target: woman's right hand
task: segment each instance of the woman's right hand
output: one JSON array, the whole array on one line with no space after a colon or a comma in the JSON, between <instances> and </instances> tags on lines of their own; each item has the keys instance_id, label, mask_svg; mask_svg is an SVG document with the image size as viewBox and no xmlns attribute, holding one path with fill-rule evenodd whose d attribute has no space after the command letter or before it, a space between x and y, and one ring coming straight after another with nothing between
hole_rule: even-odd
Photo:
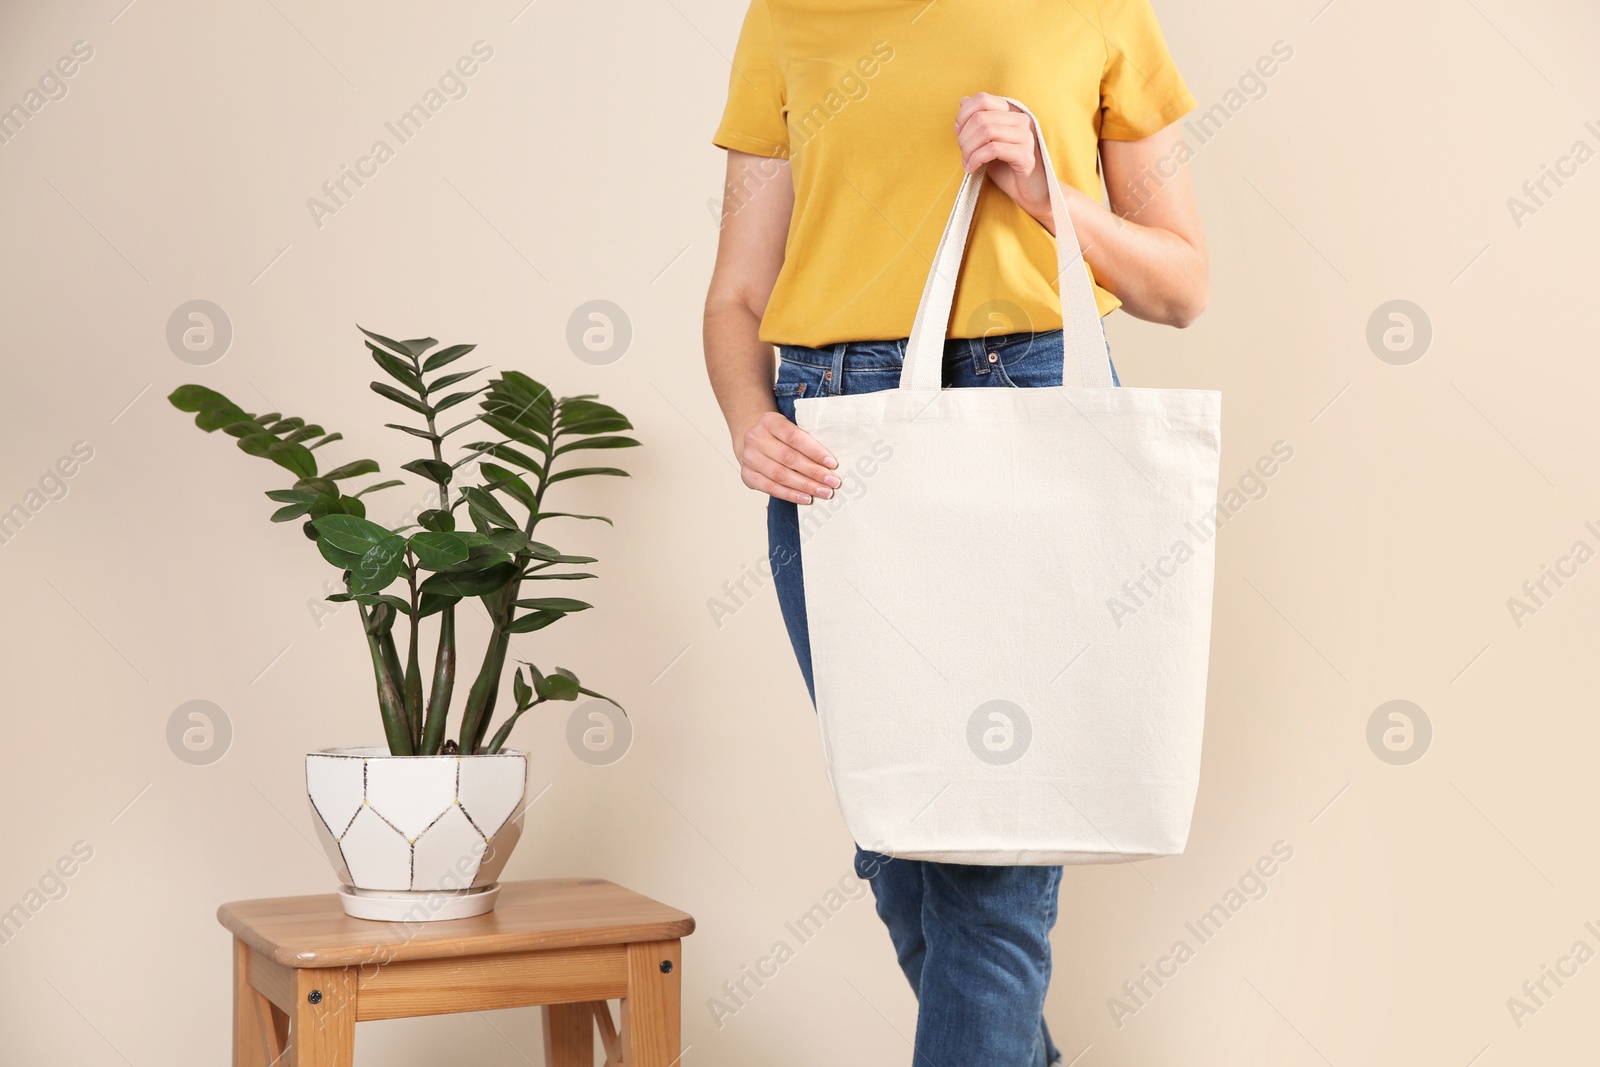
<instances>
[{"instance_id":1,"label":"woman's right hand","mask_svg":"<svg viewBox=\"0 0 1600 1067\"><path fill-rule=\"evenodd\" d=\"M739 436L737 450L743 482L749 487L779 499L803 505L812 503L814 498L828 499L841 484L840 478L831 471L838 466L837 460L813 437L776 411L766 411Z\"/></svg>"}]
</instances>

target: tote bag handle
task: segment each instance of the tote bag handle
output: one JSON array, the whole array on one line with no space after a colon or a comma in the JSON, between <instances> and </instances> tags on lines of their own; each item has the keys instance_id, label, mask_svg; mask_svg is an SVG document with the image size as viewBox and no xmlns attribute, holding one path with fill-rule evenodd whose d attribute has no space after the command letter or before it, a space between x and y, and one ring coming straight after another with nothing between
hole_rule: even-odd
<instances>
[{"instance_id":1,"label":"tote bag handle","mask_svg":"<svg viewBox=\"0 0 1600 1067\"><path fill-rule=\"evenodd\" d=\"M1011 98L1002 98L1029 117L1045 172L1056 235L1058 282L1062 311L1064 349L1063 386L1112 388L1109 358L1104 345L1097 306L1081 252L1038 120L1026 106ZM949 325L955 288L978 199L984 182L984 169L965 176L937 249L914 320L900 382L900 389L934 391L940 389L945 335Z\"/></svg>"}]
</instances>

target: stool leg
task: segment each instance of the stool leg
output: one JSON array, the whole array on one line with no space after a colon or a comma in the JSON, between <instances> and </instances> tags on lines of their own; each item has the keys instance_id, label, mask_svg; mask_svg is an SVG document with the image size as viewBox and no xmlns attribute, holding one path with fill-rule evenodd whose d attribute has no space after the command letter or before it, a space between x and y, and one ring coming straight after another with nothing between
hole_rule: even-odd
<instances>
[{"instance_id":1,"label":"stool leg","mask_svg":"<svg viewBox=\"0 0 1600 1067\"><path fill-rule=\"evenodd\" d=\"M233 1067L279 1067L273 1060L283 1052L281 1045L273 1049L272 1044L277 1035L271 1024L273 1012L269 1001L250 984L248 974L250 948L243 942L235 938L234 948Z\"/></svg>"},{"instance_id":2,"label":"stool leg","mask_svg":"<svg viewBox=\"0 0 1600 1067\"><path fill-rule=\"evenodd\" d=\"M357 1009L357 975L354 968L307 969L295 969L296 997L290 1013L288 1067L354 1067L354 1038Z\"/></svg>"},{"instance_id":3,"label":"stool leg","mask_svg":"<svg viewBox=\"0 0 1600 1067\"><path fill-rule=\"evenodd\" d=\"M546 1067L593 1067L594 1055L594 1032L593 1005L587 1002L545 1005L542 1010L544 1026L544 1050Z\"/></svg>"},{"instance_id":4,"label":"stool leg","mask_svg":"<svg viewBox=\"0 0 1600 1067\"><path fill-rule=\"evenodd\" d=\"M628 946L628 994L622 1004L622 1035L623 1063L628 1067L675 1067L681 1056L681 986L680 941L675 940L633 943Z\"/></svg>"}]
</instances>

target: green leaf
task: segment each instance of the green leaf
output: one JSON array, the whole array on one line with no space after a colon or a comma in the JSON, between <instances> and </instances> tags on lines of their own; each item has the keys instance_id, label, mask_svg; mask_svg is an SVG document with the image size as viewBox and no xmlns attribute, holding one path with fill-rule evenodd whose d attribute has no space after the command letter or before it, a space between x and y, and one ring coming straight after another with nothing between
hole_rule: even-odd
<instances>
[{"instance_id":1,"label":"green leaf","mask_svg":"<svg viewBox=\"0 0 1600 1067\"><path fill-rule=\"evenodd\" d=\"M343 570L350 570L361 562L364 552L350 552L336 546L326 539L319 537L317 543L318 550L328 562Z\"/></svg>"},{"instance_id":2,"label":"green leaf","mask_svg":"<svg viewBox=\"0 0 1600 1067\"><path fill-rule=\"evenodd\" d=\"M573 478L592 476L612 476L629 477L629 472L617 468L607 467L589 467L585 468L575 468L563 471L550 475L546 484L551 484Z\"/></svg>"},{"instance_id":3,"label":"green leaf","mask_svg":"<svg viewBox=\"0 0 1600 1067\"><path fill-rule=\"evenodd\" d=\"M315 525L320 536L345 551L363 554L374 546L390 541L400 541L402 551L404 540L383 527L367 520L345 515L330 515L316 521Z\"/></svg>"},{"instance_id":4,"label":"green leaf","mask_svg":"<svg viewBox=\"0 0 1600 1067\"><path fill-rule=\"evenodd\" d=\"M515 601L516 606L532 610L564 612L576 612L592 608L591 604L574 599L554 597L519 600Z\"/></svg>"},{"instance_id":5,"label":"green leaf","mask_svg":"<svg viewBox=\"0 0 1600 1067\"><path fill-rule=\"evenodd\" d=\"M425 372L430 372L446 365L474 350L477 346L473 344L457 344L442 349L427 358L422 367Z\"/></svg>"},{"instance_id":6,"label":"green leaf","mask_svg":"<svg viewBox=\"0 0 1600 1067\"><path fill-rule=\"evenodd\" d=\"M612 433L632 429L632 423L610 406L583 398L565 398L557 405L556 426L563 433Z\"/></svg>"},{"instance_id":7,"label":"green leaf","mask_svg":"<svg viewBox=\"0 0 1600 1067\"><path fill-rule=\"evenodd\" d=\"M322 477L335 481L370 473L376 473L381 469L376 461L369 459L362 459L347 463L323 474Z\"/></svg>"},{"instance_id":8,"label":"green leaf","mask_svg":"<svg viewBox=\"0 0 1600 1067\"><path fill-rule=\"evenodd\" d=\"M342 434L338 433L330 433L308 446L308 450L313 450L326 444L338 441L343 440Z\"/></svg>"},{"instance_id":9,"label":"green leaf","mask_svg":"<svg viewBox=\"0 0 1600 1067\"><path fill-rule=\"evenodd\" d=\"M243 451L250 455L261 457L266 456L270 448L280 443L277 438L270 434L260 431L240 436L236 445ZM239 424L254 427L254 423Z\"/></svg>"},{"instance_id":10,"label":"green leaf","mask_svg":"<svg viewBox=\"0 0 1600 1067\"><path fill-rule=\"evenodd\" d=\"M636 447L641 443L632 438L621 436L598 436L586 438L557 447L553 454L558 456L571 451L586 449L604 449Z\"/></svg>"},{"instance_id":11,"label":"green leaf","mask_svg":"<svg viewBox=\"0 0 1600 1067\"><path fill-rule=\"evenodd\" d=\"M418 517L419 524L429 530L437 532L452 532L455 527L454 517L449 511L437 509L429 509L420 513Z\"/></svg>"},{"instance_id":12,"label":"green leaf","mask_svg":"<svg viewBox=\"0 0 1600 1067\"><path fill-rule=\"evenodd\" d=\"M231 401L218 392L197 384L186 384L178 387L168 396L169 402L180 411L196 413L211 407L222 405L233 406Z\"/></svg>"},{"instance_id":13,"label":"green leaf","mask_svg":"<svg viewBox=\"0 0 1600 1067\"><path fill-rule=\"evenodd\" d=\"M385 372L414 392L419 393L423 391L422 381L406 361L367 342L366 346L372 354L374 359Z\"/></svg>"},{"instance_id":14,"label":"green leaf","mask_svg":"<svg viewBox=\"0 0 1600 1067\"><path fill-rule=\"evenodd\" d=\"M513 693L516 705L519 710L531 706L534 696L533 689L523 677L521 671L515 671L513 675Z\"/></svg>"},{"instance_id":15,"label":"green leaf","mask_svg":"<svg viewBox=\"0 0 1600 1067\"><path fill-rule=\"evenodd\" d=\"M568 517L583 520L592 520L605 522L609 525L615 525L610 518L604 516L557 512L541 512L539 516L540 521L550 518L557 517Z\"/></svg>"},{"instance_id":16,"label":"green leaf","mask_svg":"<svg viewBox=\"0 0 1600 1067\"><path fill-rule=\"evenodd\" d=\"M492 532L489 537L493 545L509 554L513 554L525 551L532 543L522 531L517 529L500 529Z\"/></svg>"},{"instance_id":17,"label":"green leaf","mask_svg":"<svg viewBox=\"0 0 1600 1067\"><path fill-rule=\"evenodd\" d=\"M350 597L356 601L370 607L375 607L380 604L387 605L399 614L410 615L410 604L400 597L386 594L360 594Z\"/></svg>"},{"instance_id":18,"label":"green leaf","mask_svg":"<svg viewBox=\"0 0 1600 1067\"><path fill-rule=\"evenodd\" d=\"M437 392L479 373L488 368L478 368L470 371L455 372L451 374L442 376L427 385L430 392Z\"/></svg>"},{"instance_id":19,"label":"green leaf","mask_svg":"<svg viewBox=\"0 0 1600 1067\"><path fill-rule=\"evenodd\" d=\"M441 440L440 436L434 434L424 430L398 424L385 424L385 427L400 430L414 436L433 442Z\"/></svg>"},{"instance_id":20,"label":"green leaf","mask_svg":"<svg viewBox=\"0 0 1600 1067\"><path fill-rule=\"evenodd\" d=\"M432 338L423 338L403 342L394 340L361 327L358 323L358 329L370 339L393 350L394 352L410 356L418 356L438 342Z\"/></svg>"},{"instance_id":21,"label":"green leaf","mask_svg":"<svg viewBox=\"0 0 1600 1067\"><path fill-rule=\"evenodd\" d=\"M376 636L380 636L390 633L399 614L386 605L380 605L369 614L367 632Z\"/></svg>"},{"instance_id":22,"label":"green leaf","mask_svg":"<svg viewBox=\"0 0 1600 1067\"><path fill-rule=\"evenodd\" d=\"M485 416L478 414L440 432L440 437L446 437L470 425L472 425L482 420Z\"/></svg>"},{"instance_id":23,"label":"green leaf","mask_svg":"<svg viewBox=\"0 0 1600 1067\"><path fill-rule=\"evenodd\" d=\"M615 419L605 418L598 418L571 422L558 426L556 432L559 436L568 438L581 435L612 434L618 431L632 429L632 423L618 415Z\"/></svg>"},{"instance_id":24,"label":"green leaf","mask_svg":"<svg viewBox=\"0 0 1600 1067\"><path fill-rule=\"evenodd\" d=\"M485 390L482 388L473 390L463 391L451 394L436 402L433 406L435 413L442 412L465 401L481 394Z\"/></svg>"},{"instance_id":25,"label":"green leaf","mask_svg":"<svg viewBox=\"0 0 1600 1067\"><path fill-rule=\"evenodd\" d=\"M401 480L385 480L368 486L362 489L349 498L353 500L370 493L393 487L400 486L406 484Z\"/></svg>"},{"instance_id":26,"label":"green leaf","mask_svg":"<svg viewBox=\"0 0 1600 1067\"><path fill-rule=\"evenodd\" d=\"M308 513L311 508L311 500L290 504L276 510L271 516L271 522L286 522L300 517Z\"/></svg>"},{"instance_id":27,"label":"green leaf","mask_svg":"<svg viewBox=\"0 0 1600 1067\"><path fill-rule=\"evenodd\" d=\"M470 554L468 545L456 534L448 532L425 532L412 535L408 541L409 547L416 557L420 566L428 570L437 571L466 561Z\"/></svg>"},{"instance_id":28,"label":"green leaf","mask_svg":"<svg viewBox=\"0 0 1600 1067\"><path fill-rule=\"evenodd\" d=\"M301 443L314 437L318 437L325 432L322 427L314 425L306 425L287 436L284 440L291 443Z\"/></svg>"},{"instance_id":29,"label":"green leaf","mask_svg":"<svg viewBox=\"0 0 1600 1067\"><path fill-rule=\"evenodd\" d=\"M328 494L319 494L313 502L310 514L311 520L317 520L329 515L347 514L344 508L343 499L336 490ZM317 536L313 530L313 537Z\"/></svg>"},{"instance_id":30,"label":"green leaf","mask_svg":"<svg viewBox=\"0 0 1600 1067\"><path fill-rule=\"evenodd\" d=\"M546 448L547 437L511 419L490 413L486 413L483 419L484 423L507 438L541 452Z\"/></svg>"},{"instance_id":31,"label":"green leaf","mask_svg":"<svg viewBox=\"0 0 1600 1067\"><path fill-rule=\"evenodd\" d=\"M560 563L565 564L582 564L596 562L596 558L576 555L566 555L557 553L551 554L536 553L535 558L543 560L550 564ZM553 553L548 546L541 545L540 548Z\"/></svg>"},{"instance_id":32,"label":"green leaf","mask_svg":"<svg viewBox=\"0 0 1600 1067\"><path fill-rule=\"evenodd\" d=\"M279 465L302 477L311 477L317 475L317 463L311 452L301 444L278 442L267 449L266 456Z\"/></svg>"},{"instance_id":33,"label":"green leaf","mask_svg":"<svg viewBox=\"0 0 1600 1067\"><path fill-rule=\"evenodd\" d=\"M341 510L345 514L364 519L366 515L365 505L356 497L341 497L338 501Z\"/></svg>"},{"instance_id":34,"label":"green leaf","mask_svg":"<svg viewBox=\"0 0 1600 1067\"><path fill-rule=\"evenodd\" d=\"M582 572L564 572L558 573L524 572L523 580L580 580L598 577L592 573Z\"/></svg>"},{"instance_id":35,"label":"green leaf","mask_svg":"<svg viewBox=\"0 0 1600 1067\"><path fill-rule=\"evenodd\" d=\"M480 464L480 471L492 480L483 488L502 491L531 510L535 509L537 501L534 492L518 474L506 468L485 461Z\"/></svg>"},{"instance_id":36,"label":"green leaf","mask_svg":"<svg viewBox=\"0 0 1600 1067\"><path fill-rule=\"evenodd\" d=\"M517 577L517 568L513 563L503 562L481 570L458 573L441 572L428 577L419 588L422 592L462 597L469 596L481 596L498 591Z\"/></svg>"},{"instance_id":37,"label":"green leaf","mask_svg":"<svg viewBox=\"0 0 1600 1067\"><path fill-rule=\"evenodd\" d=\"M466 487L461 491L472 512L490 524L512 529L519 529L519 523L505 510L503 506L486 491L473 487Z\"/></svg>"},{"instance_id":38,"label":"green leaf","mask_svg":"<svg viewBox=\"0 0 1600 1067\"><path fill-rule=\"evenodd\" d=\"M579 681L568 672L563 672L545 677L543 685L537 687L539 696L548 700L575 700L580 692Z\"/></svg>"},{"instance_id":39,"label":"green leaf","mask_svg":"<svg viewBox=\"0 0 1600 1067\"><path fill-rule=\"evenodd\" d=\"M476 541L481 535L468 532L456 533L469 547L469 556L464 562L445 569L446 573L463 573L481 570L497 564L511 561L510 555L485 539L480 543Z\"/></svg>"},{"instance_id":40,"label":"green leaf","mask_svg":"<svg viewBox=\"0 0 1600 1067\"><path fill-rule=\"evenodd\" d=\"M515 618L505 628L505 633L527 633L541 629L565 617L565 612L535 612Z\"/></svg>"},{"instance_id":41,"label":"green leaf","mask_svg":"<svg viewBox=\"0 0 1600 1067\"><path fill-rule=\"evenodd\" d=\"M383 382L371 382L369 388L380 395L425 416L430 416L435 410L415 397L410 395Z\"/></svg>"},{"instance_id":42,"label":"green leaf","mask_svg":"<svg viewBox=\"0 0 1600 1067\"><path fill-rule=\"evenodd\" d=\"M463 598L459 596L442 594L431 591L420 593L417 619L425 618L457 603Z\"/></svg>"},{"instance_id":43,"label":"green leaf","mask_svg":"<svg viewBox=\"0 0 1600 1067\"><path fill-rule=\"evenodd\" d=\"M278 503L304 503L309 504L314 501L316 494L311 492L299 489L290 489L288 490L272 490L265 493L268 498Z\"/></svg>"},{"instance_id":44,"label":"green leaf","mask_svg":"<svg viewBox=\"0 0 1600 1067\"><path fill-rule=\"evenodd\" d=\"M391 535L388 540L372 546L350 570L349 588L352 593L375 593L387 587L397 578L404 566L405 539Z\"/></svg>"},{"instance_id":45,"label":"green leaf","mask_svg":"<svg viewBox=\"0 0 1600 1067\"><path fill-rule=\"evenodd\" d=\"M441 460L425 458L412 461L402 465L402 469L412 472L428 479L439 485L448 485L453 478L453 469L451 465Z\"/></svg>"},{"instance_id":46,"label":"green leaf","mask_svg":"<svg viewBox=\"0 0 1600 1067\"><path fill-rule=\"evenodd\" d=\"M471 450L519 465L542 479L544 471L544 463L504 443L481 442L465 446Z\"/></svg>"}]
</instances>

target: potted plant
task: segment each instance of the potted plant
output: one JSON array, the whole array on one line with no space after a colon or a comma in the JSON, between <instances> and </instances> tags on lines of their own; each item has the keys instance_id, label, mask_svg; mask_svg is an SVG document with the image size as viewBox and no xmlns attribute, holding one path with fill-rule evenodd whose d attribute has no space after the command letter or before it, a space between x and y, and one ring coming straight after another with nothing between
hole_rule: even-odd
<instances>
[{"instance_id":1,"label":"potted plant","mask_svg":"<svg viewBox=\"0 0 1600 1067\"><path fill-rule=\"evenodd\" d=\"M344 590L327 599L355 603L373 673L385 746L314 751L306 756L307 789L317 832L340 879L346 912L364 918L416 921L480 914L492 909L498 877L520 832L527 777L527 755L505 747L519 717L544 703L599 696L563 667L547 673L527 661L511 669L513 708L494 726L511 637L540 630L592 605L566 596L530 596L536 582L588 580L592 557L565 554L535 536L548 519L611 520L546 509L546 491L572 479L627 475L616 467L576 465L579 452L635 447L629 420L591 395L559 398L527 375L511 370L474 387L471 380L485 369L453 369L475 345L438 346L434 338L397 341L363 329L369 353L388 378L370 388L407 411L406 421L386 425L423 443L427 453L402 467L430 484L428 506L393 529L368 519L364 496L405 482L378 480L352 492L355 480L379 473L378 462L362 458L323 470L317 453L343 436L283 413L251 414L215 390L192 384L178 387L168 399L207 433L222 429L246 453L269 460L292 478L286 487L269 490L274 522L302 521L303 533L341 574ZM466 598L480 599L492 628L451 736L451 706L457 690L457 609ZM422 667L423 623L435 630L431 674ZM458 445L456 435L472 426L492 431L493 439Z\"/></svg>"}]
</instances>

